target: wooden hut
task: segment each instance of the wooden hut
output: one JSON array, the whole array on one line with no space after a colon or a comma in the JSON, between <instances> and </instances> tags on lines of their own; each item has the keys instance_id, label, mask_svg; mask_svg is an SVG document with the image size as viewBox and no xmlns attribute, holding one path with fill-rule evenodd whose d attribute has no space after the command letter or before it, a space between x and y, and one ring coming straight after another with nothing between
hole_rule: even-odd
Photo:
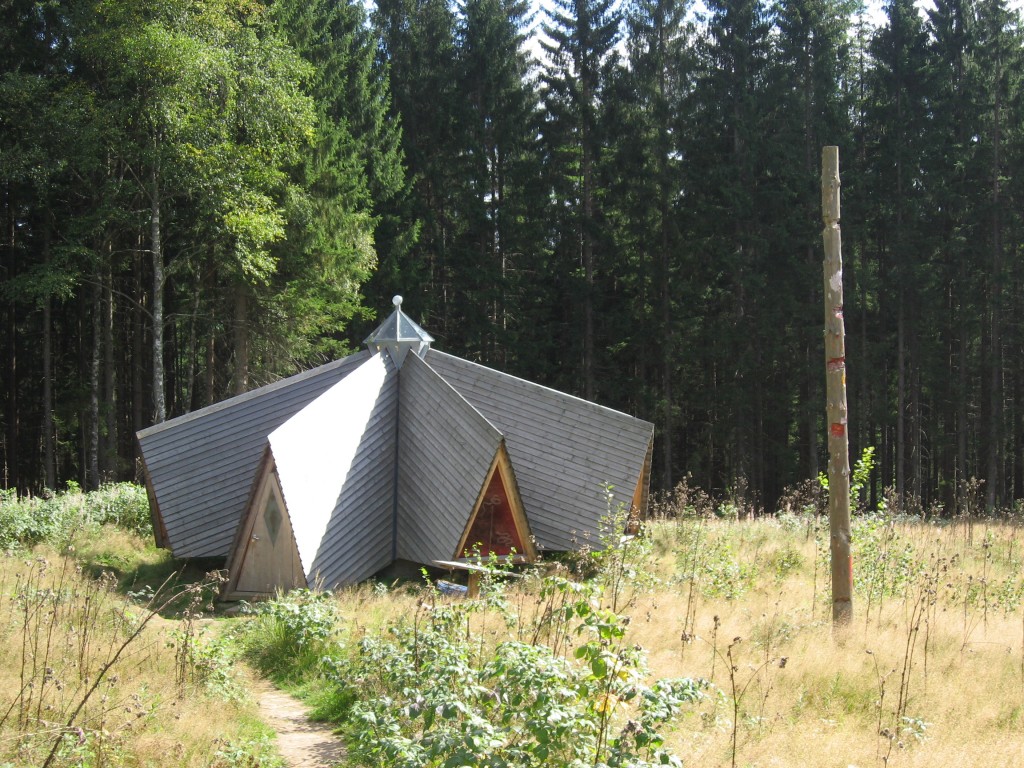
<instances>
[{"instance_id":1,"label":"wooden hut","mask_svg":"<svg viewBox=\"0 0 1024 768\"><path fill-rule=\"evenodd\" d=\"M608 513L607 486L640 516L645 513L654 427L642 420L432 349L433 338L403 313L397 296L395 312L366 340L367 350L139 432L157 541L180 557L226 557L229 571L227 598L249 597L298 586L333 586L367 579L397 561L425 564L462 559L471 551L532 561L539 548L566 551L585 541L594 547L601 518Z\"/></svg>"}]
</instances>

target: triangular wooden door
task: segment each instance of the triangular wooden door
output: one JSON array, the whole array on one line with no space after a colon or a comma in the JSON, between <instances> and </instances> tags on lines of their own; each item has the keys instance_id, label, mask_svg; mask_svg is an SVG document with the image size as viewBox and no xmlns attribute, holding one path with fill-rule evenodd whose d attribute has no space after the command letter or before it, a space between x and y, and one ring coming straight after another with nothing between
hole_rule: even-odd
<instances>
[{"instance_id":1,"label":"triangular wooden door","mask_svg":"<svg viewBox=\"0 0 1024 768\"><path fill-rule=\"evenodd\" d=\"M276 472L268 466L245 524L247 528L239 545L244 551L237 572L232 575L234 583L232 592L244 594L271 594L277 590L287 590L306 585L306 580L301 567L290 521L283 498Z\"/></svg>"}]
</instances>

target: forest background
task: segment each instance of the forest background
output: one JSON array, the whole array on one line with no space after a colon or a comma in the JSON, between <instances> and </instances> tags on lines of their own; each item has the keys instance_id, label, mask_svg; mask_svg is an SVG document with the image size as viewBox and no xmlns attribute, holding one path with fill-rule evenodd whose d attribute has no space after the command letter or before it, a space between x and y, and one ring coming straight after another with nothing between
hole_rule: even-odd
<instances>
[{"instance_id":1,"label":"forest background","mask_svg":"<svg viewBox=\"0 0 1024 768\"><path fill-rule=\"evenodd\" d=\"M683 0L554 0L538 15L522 0L383 0L368 9L358 0L3 0L0 33L0 372L0 482L25 492L139 476L135 431L354 350L394 294L445 350L649 419L656 424L655 488L669 489L682 478L756 508L772 509L785 486L816 477L825 464L819 173L821 146L839 144L842 167L848 381L851 449L877 448L870 504L889 486L906 503L951 513L966 495L982 492L990 507L1024 499L1024 102L1021 14L1003 0L890 1L874 25L856 0L710 0L695 8Z\"/></svg>"}]
</instances>

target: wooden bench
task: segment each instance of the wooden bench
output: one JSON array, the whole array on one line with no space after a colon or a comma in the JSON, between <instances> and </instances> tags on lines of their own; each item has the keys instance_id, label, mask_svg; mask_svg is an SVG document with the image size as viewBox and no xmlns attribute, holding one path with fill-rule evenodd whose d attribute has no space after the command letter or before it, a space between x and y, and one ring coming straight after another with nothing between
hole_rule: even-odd
<instances>
[{"instance_id":1,"label":"wooden bench","mask_svg":"<svg viewBox=\"0 0 1024 768\"><path fill-rule=\"evenodd\" d=\"M461 560L433 560L432 563L436 566L450 571L455 570L462 570L468 573L466 597L473 598L479 596L479 588L482 575L487 574L517 578L522 578L523 575L505 570L498 569ZM526 560L518 557L511 562L524 562ZM508 558L499 558L499 562L508 562Z\"/></svg>"}]
</instances>

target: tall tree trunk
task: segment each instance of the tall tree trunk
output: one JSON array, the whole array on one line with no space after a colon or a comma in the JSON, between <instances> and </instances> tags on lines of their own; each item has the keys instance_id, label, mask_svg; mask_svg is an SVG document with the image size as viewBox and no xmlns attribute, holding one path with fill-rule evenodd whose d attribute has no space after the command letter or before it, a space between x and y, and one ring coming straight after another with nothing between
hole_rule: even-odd
<instances>
[{"instance_id":1,"label":"tall tree trunk","mask_svg":"<svg viewBox=\"0 0 1024 768\"><path fill-rule=\"evenodd\" d=\"M76 343L77 370L85 380L91 377L89 357L92 345L90 340L91 334L87 326L89 310L88 304L89 298L86 294L80 297L81 305L75 315L76 332L74 336ZM78 450L78 476L77 481L82 488L89 488L89 462L90 424L88 406L79 421L78 429L79 433Z\"/></svg>"},{"instance_id":2,"label":"tall tree trunk","mask_svg":"<svg viewBox=\"0 0 1024 768\"><path fill-rule=\"evenodd\" d=\"M806 471L809 478L817 478L820 471L818 451L819 430L819 417L820 401L816 398L818 387L810 373L817 368L811 362L819 358L813 353L817 351L816 344L809 340L804 344L805 372L801 386L803 398L803 413L797 416L803 424L805 460ZM812 288L809 292L810 306L818 302L816 292ZM813 261L813 249L808 248L808 257Z\"/></svg>"},{"instance_id":3,"label":"tall tree trunk","mask_svg":"<svg viewBox=\"0 0 1024 768\"><path fill-rule=\"evenodd\" d=\"M1002 501L1001 479L1002 444L1002 389L1001 316L1003 255L1000 176L1001 168L1001 94L997 77L996 96L993 112L991 186L991 271L989 324L989 371L988 382L989 418L986 463L986 507L991 510Z\"/></svg>"},{"instance_id":4,"label":"tall tree trunk","mask_svg":"<svg viewBox=\"0 0 1024 768\"><path fill-rule=\"evenodd\" d=\"M1020 355L1016 353L1012 379L1013 383L1013 396L1010 401L1014 416L1006 422L1012 425L1013 444L1008 463L1013 475L1012 482L1007 485L1007 490L1013 499L1021 498L1024 494L1024 378L1021 374L1020 363ZM1012 304L1007 311L1019 316L1023 313L1020 301L1022 290L1020 277L1014 277L1009 294ZM1011 255L1010 263L1016 265L1021 264L1021 250L1019 245ZM1019 350L1021 341L1018 335L1014 347Z\"/></svg>"},{"instance_id":5,"label":"tall tree trunk","mask_svg":"<svg viewBox=\"0 0 1024 768\"><path fill-rule=\"evenodd\" d=\"M154 423L161 423L166 420L167 414L165 391L164 348L164 258L161 239L161 193L159 163L155 160L151 180L151 211L150 232L153 279L152 304L152 321L153 327L152 348L153 358L152 363L153 415Z\"/></svg>"},{"instance_id":6,"label":"tall tree trunk","mask_svg":"<svg viewBox=\"0 0 1024 768\"><path fill-rule=\"evenodd\" d=\"M663 414L662 436L663 478L662 482L664 490L671 491L674 483L674 458L673 451L674 429L674 370L675 357L674 330L672 322L670 277L671 269L667 230L668 226L667 202L663 198L661 214L661 246L659 256L660 277L661 331L662 339L661 354Z\"/></svg>"},{"instance_id":7,"label":"tall tree trunk","mask_svg":"<svg viewBox=\"0 0 1024 768\"><path fill-rule=\"evenodd\" d=\"M233 384L233 395L242 394L248 390L249 366L248 296L246 286L239 281L234 284L234 313L233 334L235 366Z\"/></svg>"},{"instance_id":8,"label":"tall tree trunk","mask_svg":"<svg viewBox=\"0 0 1024 768\"><path fill-rule=\"evenodd\" d=\"M206 339L204 381L205 404L209 405L215 402L216 397L215 386L216 342L215 335L212 327L208 332Z\"/></svg>"},{"instance_id":9,"label":"tall tree trunk","mask_svg":"<svg viewBox=\"0 0 1024 768\"><path fill-rule=\"evenodd\" d=\"M879 444L877 435L872 392L869 384L861 376L856 390L858 397L854 404L855 413L859 414L860 427L857 432L864 437L860 444L861 448ZM861 271L858 286L860 297L860 370L868 370L867 321L868 309L867 294L867 285L868 263L867 248L860 248ZM871 509L876 509L877 478L880 472L872 472L870 494L868 504ZM861 168L865 167L862 163Z\"/></svg>"},{"instance_id":10,"label":"tall tree trunk","mask_svg":"<svg viewBox=\"0 0 1024 768\"><path fill-rule=\"evenodd\" d=\"M87 488L93 490L99 487L100 481L99 456L100 446L100 387L102 344L102 302L103 292L101 275L97 274L94 279L91 295L91 340L89 358L89 406L87 422L86 470Z\"/></svg>"},{"instance_id":11,"label":"tall tree trunk","mask_svg":"<svg viewBox=\"0 0 1024 768\"><path fill-rule=\"evenodd\" d=\"M909 332L909 391L910 395L909 410L910 421L909 444L911 463L911 474L910 493L914 499L923 503L925 499L925 490L922 484L923 458L923 416L921 406L922 400L921 367L918 362L919 356L917 337L913 322L911 322ZM910 313L911 317L915 316L915 307L912 303Z\"/></svg>"},{"instance_id":12,"label":"tall tree trunk","mask_svg":"<svg viewBox=\"0 0 1024 768\"><path fill-rule=\"evenodd\" d=\"M595 387L594 374L594 352L595 348L594 329L594 303L595 277L592 228L594 213L593 188L593 159L588 145L589 137L585 131L583 138L583 203L582 240L582 258L585 282L584 306L583 372L584 386L584 399L593 400Z\"/></svg>"},{"instance_id":13,"label":"tall tree trunk","mask_svg":"<svg viewBox=\"0 0 1024 768\"><path fill-rule=\"evenodd\" d=\"M101 409L103 429L101 433L100 458L100 472L105 479L112 479L116 473L118 460L117 407L118 403L114 337L115 311L113 280L112 248L108 248L108 261L103 271L103 321L102 336L103 358L103 405Z\"/></svg>"},{"instance_id":14,"label":"tall tree trunk","mask_svg":"<svg viewBox=\"0 0 1024 768\"><path fill-rule=\"evenodd\" d=\"M209 405L215 402L217 396L215 371L216 361L216 339L215 324L213 316L214 307L218 302L211 299L206 337L205 350L204 389L205 405ZM205 295L209 298L215 296L216 289L214 285L214 269L212 255L208 267L203 273L202 280Z\"/></svg>"},{"instance_id":15,"label":"tall tree trunk","mask_svg":"<svg viewBox=\"0 0 1024 768\"><path fill-rule=\"evenodd\" d=\"M816 366L810 364L815 357L812 352L812 348L816 348L816 343L808 340L805 349L806 360L805 373L801 387L803 391L804 412L800 420L804 422L805 436L806 465L809 478L815 478L819 475L818 452L818 416L820 405L815 396L818 389L819 378L815 375ZM803 116L804 150L804 173L807 179L814 178L817 144L813 127L815 101L811 55L807 48L811 44L808 39L802 52ZM804 252L809 275L816 265L816 255L814 246L809 242ZM817 302L816 289L812 286L808 286L809 298L809 306L815 306ZM813 210L807 210L808 215L813 215Z\"/></svg>"},{"instance_id":16,"label":"tall tree trunk","mask_svg":"<svg viewBox=\"0 0 1024 768\"><path fill-rule=\"evenodd\" d=\"M183 397L183 412L190 412L194 407L194 396L198 351L197 330L198 316L200 309L201 285L197 284L194 291L192 307L188 325L188 336L186 368L183 385L184 392Z\"/></svg>"},{"instance_id":17,"label":"tall tree trunk","mask_svg":"<svg viewBox=\"0 0 1024 768\"><path fill-rule=\"evenodd\" d=\"M897 413L895 444L896 493L901 507L905 503L906 485L906 427L907 387L905 282L910 278L906 265L904 221L904 185L903 172L904 168L903 155L905 141L904 126L904 97L902 76L897 73L896 122L898 137L895 168L896 193L895 252L897 291Z\"/></svg>"},{"instance_id":18,"label":"tall tree trunk","mask_svg":"<svg viewBox=\"0 0 1024 768\"><path fill-rule=\"evenodd\" d=\"M45 489L56 490L55 437L53 411L53 356L52 333L52 296L48 291L43 299L42 316L42 339L43 343L42 354L43 394L42 400L43 416L43 470ZM51 258L51 232L49 218L44 230L43 253L44 269L49 270Z\"/></svg>"},{"instance_id":19,"label":"tall tree trunk","mask_svg":"<svg viewBox=\"0 0 1024 768\"><path fill-rule=\"evenodd\" d=\"M145 319L143 280L143 258L141 244L132 257L132 294L135 298L131 308L131 318L132 328L130 357L131 363L131 404L132 428L133 434L146 427L144 403L144 381ZM138 444L133 440L133 449L137 471L139 467Z\"/></svg>"},{"instance_id":20,"label":"tall tree trunk","mask_svg":"<svg viewBox=\"0 0 1024 768\"><path fill-rule=\"evenodd\" d=\"M13 301L8 300L5 304L6 310L5 325L7 352L5 381L7 385L6 401L7 409L5 417L6 427L4 439L5 443L3 476L4 486L10 488L17 488L20 483L20 474L18 469L19 439L18 359L16 310ZM9 279L17 276L17 247L15 206L9 181L5 186L5 205L7 214L5 239L9 254L5 277Z\"/></svg>"},{"instance_id":21,"label":"tall tree trunk","mask_svg":"<svg viewBox=\"0 0 1024 768\"><path fill-rule=\"evenodd\" d=\"M667 30L661 24L658 37L658 104L665 108L657 125L660 140L657 147L660 242L656 275L660 285L660 315L662 398L664 405L662 436L663 473L662 486L665 491L671 491L674 486L674 453L673 448L675 436L674 403L675 345L675 327L673 322L671 281L672 269L672 256L670 252L670 228L672 224L672 196L677 188L674 183L669 183L670 173L668 162L672 149L672 138L667 118L669 97L666 44Z\"/></svg>"},{"instance_id":22,"label":"tall tree trunk","mask_svg":"<svg viewBox=\"0 0 1024 768\"><path fill-rule=\"evenodd\" d=\"M896 493L900 504L904 504L904 496L906 491L905 478L907 392L906 373L906 348L903 291L901 287L898 294L897 321L897 412L895 446Z\"/></svg>"},{"instance_id":23,"label":"tall tree trunk","mask_svg":"<svg viewBox=\"0 0 1024 768\"><path fill-rule=\"evenodd\" d=\"M957 351L957 359L958 367L956 375L957 387L956 416L956 482L957 504L963 503L962 495L965 489L968 478L967 464L968 460L968 436L970 427L968 419L968 338L966 301L963 297L966 293L966 264L961 259L960 278L960 293L957 324L958 328Z\"/></svg>"}]
</instances>

